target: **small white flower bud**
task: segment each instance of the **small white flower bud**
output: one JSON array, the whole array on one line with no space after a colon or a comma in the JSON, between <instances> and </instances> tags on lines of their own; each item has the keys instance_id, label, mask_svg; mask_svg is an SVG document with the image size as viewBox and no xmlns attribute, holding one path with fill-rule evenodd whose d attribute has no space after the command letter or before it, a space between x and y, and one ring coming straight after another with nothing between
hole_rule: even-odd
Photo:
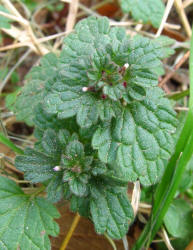
<instances>
[{"instance_id":1,"label":"small white flower bud","mask_svg":"<svg viewBox=\"0 0 193 250\"><path fill-rule=\"evenodd\" d=\"M57 172L58 171L60 171L61 167L60 166L56 166L52 169Z\"/></svg>"},{"instance_id":2,"label":"small white flower bud","mask_svg":"<svg viewBox=\"0 0 193 250\"><path fill-rule=\"evenodd\" d=\"M129 64L127 63L123 66L127 69L129 66Z\"/></svg>"},{"instance_id":3,"label":"small white flower bud","mask_svg":"<svg viewBox=\"0 0 193 250\"><path fill-rule=\"evenodd\" d=\"M83 87L82 90L84 92L88 91L88 87Z\"/></svg>"}]
</instances>

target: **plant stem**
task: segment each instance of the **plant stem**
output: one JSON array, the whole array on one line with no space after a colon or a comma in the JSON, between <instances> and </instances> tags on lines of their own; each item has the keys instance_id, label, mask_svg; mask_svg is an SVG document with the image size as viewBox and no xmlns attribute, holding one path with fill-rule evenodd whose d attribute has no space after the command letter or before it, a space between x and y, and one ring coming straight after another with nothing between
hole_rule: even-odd
<instances>
[{"instance_id":1,"label":"plant stem","mask_svg":"<svg viewBox=\"0 0 193 250\"><path fill-rule=\"evenodd\" d=\"M60 248L60 250L65 250L71 238L73 233L77 226L81 217L80 216L77 212L76 214L69 230Z\"/></svg>"},{"instance_id":2,"label":"plant stem","mask_svg":"<svg viewBox=\"0 0 193 250\"><path fill-rule=\"evenodd\" d=\"M104 235L111 245L113 249L113 250L117 250L117 248L114 242L107 234L108 233L104 233Z\"/></svg>"}]
</instances>

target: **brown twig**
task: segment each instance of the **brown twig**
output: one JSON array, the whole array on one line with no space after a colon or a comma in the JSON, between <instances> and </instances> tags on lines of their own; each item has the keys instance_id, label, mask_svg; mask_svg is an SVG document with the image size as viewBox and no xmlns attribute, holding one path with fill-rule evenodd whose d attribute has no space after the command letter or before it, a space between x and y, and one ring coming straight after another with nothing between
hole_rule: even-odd
<instances>
[{"instance_id":1,"label":"brown twig","mask_svg":"<svg viewBox=\"0 0 193 250\"><path fill-rule=\"evenodd\" d=\"M72 31L73 28L76 21L76 17L78 9L79 4L79 0L71 0L70 5L68 17L67 16L66 32Z\"/></svg>"},{"instance_id":2,"label":"brown twig","mask_svg":"<svg viewBox=\"0 0 193 250\"><path fill-rule=\"evenodd\" d=\"M189 51L187 52L186 52L182 58L180 60L173 68L173 70L162 79L158 86L160 87L164 87L163 86L175 73L175 71L179 69L189 57L190 55L190 51Z\"/></svg>"}]
</instances>

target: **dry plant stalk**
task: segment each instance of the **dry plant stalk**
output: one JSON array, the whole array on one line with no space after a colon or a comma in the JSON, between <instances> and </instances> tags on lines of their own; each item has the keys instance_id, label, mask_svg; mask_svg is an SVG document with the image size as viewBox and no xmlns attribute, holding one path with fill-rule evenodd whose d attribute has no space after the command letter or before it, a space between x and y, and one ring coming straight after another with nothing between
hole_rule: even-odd
<instances>
[{"instance_id":1,"label":"dry plant stalk","mask_svg":"<svg viewBox=\"0 0 193 250\"><path fill-rule=\"evenodd\" d=\"M183 8L185 8L192 4L193 4L193 0L185 0L183 3Z\"/></svg>"},{"instance_id":2,"label":"dry plant stalk","mask_svg":"<svg viewBox=\"0 0 193 250\"><path fill-rule=\"evenodd\" d=\"M72 30L75 24L76 20L77 11L78 11L79 0L72 0L70 3L69 13L67 18L66 31L67 32L73 31Z\"/></svg>"},{"instance_id":3,"label":"dry plant stalk","mask_svg":"<svg viewBox=\"0 0 193 250\"><path fill-rule=\"evenodd\" d=\"M187 18L182 2L182 0L175 0L174 4L181 20L185 30L189 38L191 37L191 27Z\"/></svg>"},{"instance_id":4,"label":"dry plant stalk","mask_svg":"<svg viewBox=\"0 0 193 250\"><path fill-rule=\"evenodd\" d=\"M0 10L0 15L10 18L12 20L17 21L22 27L23 25L24 30L22 30L12 25L11 28L12 29L6 29L2 28L2 30L14 38L22 42L28 40L30 41L29 45L37 54L42 55L43 55L49 52L47 49L42 46L40 46L35 35L34 34L29 21L22 17L15 7L14 6L9 0L2 0L2 1L5 6L12 14L5 13L1 11Z\"/></svg>"},{"instance_id":5,"label":"dry plant stalk","mask_svg":"<svg viewBox=\"0 0 193 250\"><path fill-rule=\"evenodd\" d=\"M179 69L185 61L189 58L190 54L190 51L187 51L177 64L173 67L173 69L170 73L165 76L159 84L159 87L163 87L163 86L175 73L175 71Z\"/></svg>"},{"instance_id":6,"label":"dry plant stalk","mask_svg":"<svg viewBox=\"0 0 193 250\"><path fill-rule=\"evenodd\" d=\"M4 51L17 48L28 46L30 47L31 45L30 40L28 40L26 41L17 43L5 46L0 48L0 52L3 51ZM56 34L52 35L37 39L37 42L40 43L46 42L57 38L60 37L64 36L68 34L68 32L63 32Z\"/></svg>"},{"instance_id":7,"label":"dry plant stalk","mask_svg":"<svg viewBox=\"0 0 193 250\"><path fill-rule=\"evenodd\" d=\"M137 180L134 184L134 188L133 190L131 204L133 208L134 214L135 217L138 211L140 199L141 190L140 189L140 182L138 181Z\"/></svg>"},{"instance_id":8,"label":"dry plant stalk","mask_svg":"<svg viewBox=\"0 0 193 250\"><path fill-rule=\"evenodd\" d=\"M167 19L172 8L174 1L175 0L168 0L167 4L162 20L159 28L155 36L156 37L160 36L162 32L165 25Z\"/></svg>"},{"instance_id":9,"label":"dry plant stalk","mask_svg":"<svg viewBox=\"0 0 193 250\"><path fill-rule=\"evenodd\" d=\"M169 250L175 250L171 244L170 240L166 231L163 227L161 231L163 232L159 233L159 234L162 238L164 242L168 249Z\"/></svg>"}]
</instances>

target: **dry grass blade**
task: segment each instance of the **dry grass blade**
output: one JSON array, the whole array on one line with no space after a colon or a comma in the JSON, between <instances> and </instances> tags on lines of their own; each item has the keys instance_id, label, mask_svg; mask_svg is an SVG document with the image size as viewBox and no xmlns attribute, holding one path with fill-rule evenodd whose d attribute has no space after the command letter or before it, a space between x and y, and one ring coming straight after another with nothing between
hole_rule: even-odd
<instances>
[{"instance_id":1,"label":"dry grass blade","mask_svg":"<svg viewBox=\"0 0 193 250\"><path fill-rule=\"evenodd\" d=\"M31 46L34 51L38 54L41 55L45 55L43 54L47 53L47 48L45 51L45 48L41 47L37 41L37 39L33 32L33 31L29 22L29 21L22 17L15 7L14 6L9 0L4 0L1 2L3 2L5 6L12 14L5 13L1 11L0 10L0 15L11 19L18 22L21 26L22 25L25 31L25 40L29 38L33 46ZM17 34L19 33L22 34L22 38L24 39L24 31L19 29L19 28L12 26L12 30L8 29L2 29L3 31L7 33L14 38L19 40L20 42L21 40L20 35L16 35L15 36L15 32L12 32L13 30L17 32L16 33Z\"/></svg>"},{"instance_id":2,"label":"dry grass blade","mask_svg":"<svg viewBox=\"0 0 193 250\"><path fill-rule=\"evenodd\" d=\"M18 43L5 46L1 48L0 47L0 52L2 51L6 51L12 49L28 46L31 47L31 44L29 39L26 41ZM40 43L46 42L57 38L60 37L64 36L68 34L68 32L63 32L56 34L41 38L37 39L37 42ZM48 50L47 52L49 52ZM46 54L46 51L45 52Z\"/></svg>"},{"instance_id":3,"label":"dry grass blade","mask_svg":"<svg viewBox=\"0 0 193 250\"><path fill-rule=\"evenodd\" d=\"M28 49L23 55L12 68L8 73L2 82L1 84L0 82L0 93L1 93L4 87L10 78L12 74L15 70L28 56L32 51L31 49Z\"/></svg>"},{"instance_id":4,"label":"dry grass blade","mask_svg":"<svg viewBox=\"0 0 193 250\"><path fill-rule=\"evenodd\" d=\"M21 15L14 6L9 0L1 0L2 2L9 11L19 18L23 19L23 17Z\"/></svg>"},{"instance_id":5,"label":"dry grass blade","mask_svg":"<svg viewBox=\"0 0 193 250\"><path fill-rule=\"evenodd\" d=\"M175 0L174 4L181 20L185 30L189 38L191 37L191 33L192 33L190 24L189 24L184 8L182 2L182 0Z\"/></svg>"},{"instance_id":6,"label":"dry grass blade","mask_svg":"<svg viewBox=\"0 0 193 250\"><path fill-rule=\"evenodd\" d=\"M79 0L71 0L70 5L69 12L67 20L66 28L66 32L68 32L72 31L73 28L75 24L76 20L77 11L78 11Z\"/></svg>"},{"instance_id":7,"label":"dry grass blade","mask_svg":"<svg viewBox=\"0 0 193 250\"><path fill-rule=\"evenodd\" d=\"M155 36L156 37L160 36L162 32L164 27L169 14L173 5L174 1L175 0L168 0L167 4L162 20L159 28Z\"/></svg>"},{"instance_id":8,"label":"dry grass blade","mask_svg":"<svg viewBox=\"0 0 193 250\"><path fill-rule=\"evenodd\" d=\"M14 21L16 21L21 24L26 25L28 25L28 22L24 19L10 14L2 11L0 11L0 15L10 19Z\"/></svg>"},{"instance_id":9,"label":"dry grass blade","mask_svg":"<svg viewBox=\"0 0 193 250\"><path fill-rule=\"evenodd\" d=\"M162 229L162 233L161 231L160 235L162 238L168 249L169 250L175 250L171 244L170 240L166 231L163 227Z\"/></svg>"},{"instance_id":10,"label":"dry grass blade","mask_svg":"<svg viewBox=\"0 0 193 250\"><path fill-rule=\"evenodd\" d=\"M183 3L183 8L185 8L192 4L193 4L193 0L185 0Z\"/></svg>"},{"instance_id":11,"label":"dry grass blade","mask_svg":"<svg viewBox=\"0 0 193 250\"><path fill-rule=\"evenodd\" d=\"M134 183L134 187L132 195L132 199L131 204L133 208L134 212L134 216L136 216L139 206L140 198L141 191L140 188L140 183L141 182L137 181Z\"/></svg>"},{"instance_id":12,"label":"dry grass blade","mask_svg":"<svg viewBox=\"0 0 193 250\"><path fill-rule=\"evenodd\" d=\"M181 67L184 62L188 59L190 55L190 51L188 51L188 53L187 51L185 55L184 53L184 55L177 64L176 64L171 72L165 76L159 84L159 87L163 87L164 84L174 75L175 71Z\"/></svg>"}]
</instances>

